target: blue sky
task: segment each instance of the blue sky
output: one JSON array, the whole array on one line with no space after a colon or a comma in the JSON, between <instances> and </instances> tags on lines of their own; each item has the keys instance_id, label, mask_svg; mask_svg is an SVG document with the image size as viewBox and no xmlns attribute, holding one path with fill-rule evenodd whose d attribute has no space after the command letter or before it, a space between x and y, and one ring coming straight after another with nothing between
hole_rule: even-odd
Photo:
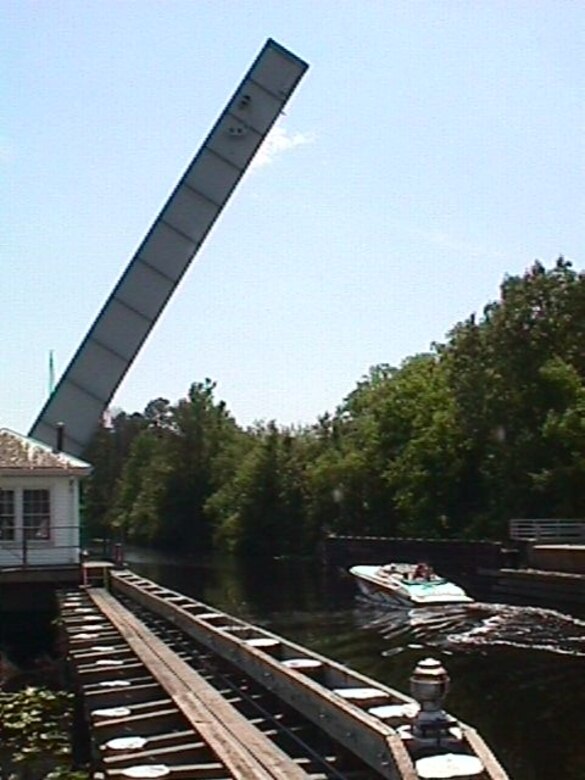
<instances>
[{"instance_id":1,"label":"blue sky","mask_svg":"<svg viewBox=\"0 0 585 780\"><path fill-rule=\"evenodd\" d=\"M583 269L585 96L584 92L585 4L566 0L390 2L199 0L72 2L4 0L1 11L0 222L2 271L0 425L26 433L47 396L49 351L60 375L149 227L267 37L272 37L311 64L262 157L245 176L117 392L113 405L132 413L160 395L176 402L193 382L209 376L241 425L274 418L279 424L308 423L337 406L373 364L399 362L441 340L453 325L497 297L503 275L522 273L537 257L549 266L561 253Z\"/></svg>"}]
</instances>

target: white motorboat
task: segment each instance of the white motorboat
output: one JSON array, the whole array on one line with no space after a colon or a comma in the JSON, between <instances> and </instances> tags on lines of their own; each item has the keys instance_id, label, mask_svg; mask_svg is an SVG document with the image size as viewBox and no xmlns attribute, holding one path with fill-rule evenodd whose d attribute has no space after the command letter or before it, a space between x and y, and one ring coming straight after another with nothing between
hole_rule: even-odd
<instances>
[{"instance_id":1,"label":"white motorboat","mask_svg":"<svg viewBox=\"0 0 585 780\"><path fill-rule=\"evenodd\" d=\"M355 565L348 570L357 580L358 587L363 594L370 598L396 606L410 607L470 603L474 600L469 597L461 587L436 574L430 567L423 564L391 563L383 565Z\"/></svg>"}]
</instances>

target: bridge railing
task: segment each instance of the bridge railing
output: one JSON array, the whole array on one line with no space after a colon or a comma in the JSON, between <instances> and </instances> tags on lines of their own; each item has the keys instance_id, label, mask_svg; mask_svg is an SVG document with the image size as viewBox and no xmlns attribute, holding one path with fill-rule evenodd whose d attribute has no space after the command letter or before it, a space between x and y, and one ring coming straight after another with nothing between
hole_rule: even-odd
<instances>
[{"instance_id":1,"label":"bridge railing","mask_svg":"<svg viewBox=\"0 0 585 780\"><path fill-rule=\"evenodd\" d=\"M553 541L579 543L585 543L585 520L579 519L511 519L509 526L510 539L524 541L532 540L541 541Z\"/></svg>"},{"instance_id":2,"label":"bridge railing","mask_svg":"<svg viewBox=\"0 0 585 780\"><path fill-rule=\"evenodd\" d=\"M102 538L93 537L93 538L83 538L83 545L82 556L84 561L94 561L99 560L112 562L118 565L122 565L124 560L124 545L121 538L106 537Z\"/></svg>"},{"instance_id":3,"label":"bridge railing","mask_svg":"<svg viewBox=\"0 0 585 780\"><path fill-rule=\"evenodd\" d=\"M122 566L124 562L124 547L121 541L114 539L80 539L80 529L78 524L60 525L53 524L41 530L37 525L14 529L9 529L10 533L0 533L0 571L37 568L47 569L66 566L78 566L89 561L111 562L118 566Z\"/></svg>"},{"instance_id":4,"label":"bridge railing","mask_svg":"<svg viewBox=\"0 0 585 780\"><path fill-rule=\"evenodd\" d=\"M0 529L0 569L9 569L33 567L49 567L80 564L79 524L56 524L50 523L40 524L36 523L28 525Z\"/></svg>"}]
</instances>

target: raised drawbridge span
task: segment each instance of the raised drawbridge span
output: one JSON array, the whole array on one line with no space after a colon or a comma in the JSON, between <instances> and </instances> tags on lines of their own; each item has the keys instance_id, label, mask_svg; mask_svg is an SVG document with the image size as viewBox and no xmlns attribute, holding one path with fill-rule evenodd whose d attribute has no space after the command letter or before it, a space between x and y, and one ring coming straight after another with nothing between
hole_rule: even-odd
<instances>
[{"instance_id":1,"label":"raised drawbridge span","mask_svg":"<svg viewBox=\"0 0 585 780\"><path fill-rule=\"evenodd\" d=\"M53 446L56 442L58 428L63 425L62 449L74 455L80 455L89 443L108 404L161 313L251 161L308 67L306 63L273 40L268 40L240 84L139 247L31 428L29 436Z\"/></svg>"}]
</instances>

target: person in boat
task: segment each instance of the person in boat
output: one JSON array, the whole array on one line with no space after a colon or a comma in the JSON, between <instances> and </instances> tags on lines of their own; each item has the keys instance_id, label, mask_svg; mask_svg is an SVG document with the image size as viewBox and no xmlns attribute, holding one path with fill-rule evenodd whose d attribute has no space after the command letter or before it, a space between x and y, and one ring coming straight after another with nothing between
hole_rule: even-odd
<instances>
[{"instance_id":1,"label":"person in boat","mask_svg":"<svg viewBox=\"0 0 585 780\"><path fill-rule=\"evenodd\" d=\"M413 577L414 580L425 580L429 581L433 575L433 571L431 567L425 563L421 562L416 565L414 570Z\"/></svg>"}]
</instances>

